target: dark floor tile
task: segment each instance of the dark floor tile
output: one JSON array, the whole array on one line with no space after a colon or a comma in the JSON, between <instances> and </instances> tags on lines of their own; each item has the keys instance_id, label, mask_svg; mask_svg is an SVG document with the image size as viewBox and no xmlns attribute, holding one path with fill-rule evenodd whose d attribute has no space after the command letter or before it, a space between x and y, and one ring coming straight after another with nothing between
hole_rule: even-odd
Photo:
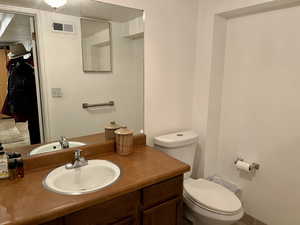
<instances>
[{"instance_id":1,"label":"dark floor tile","mask_svg":"<svg viewBox=\"0 0 300 225\"><path fill-rule=\"evenodd\" d=\"M183 221L183 225L192 225L192 223L191 222L184 218Z\"/></svg>"},{"instance_id":2,"label":"dark floor tile","mask_svg":"<svg viewBox=\"0 0 300 225\"><path fill-rule=\"evenodd\" d=\"M255 219L251 216L245 213L242 219L241 218L241 222L242 222L246 225L254 225L255 223Z\"/></svg>"},{"instance_id":3,"label":"dark floor tile","mask_svg":"<svg viewBox=\"0 0 300 225\"><path fill-rule=\"evenodd\" d=\"M254 224L255 225L268 225L258 220L256 220Z\"/></svg>"},{"instance_id":4,"label":"dark floor tile","mask_svg":"<svg viewBox=\"0 0 300 225\"><path fill-rule=\"evenodd\" d=\"M248 225L244 223L245 222L240 221L234 224L235 225Z\"/></svg>"}]
</instances>

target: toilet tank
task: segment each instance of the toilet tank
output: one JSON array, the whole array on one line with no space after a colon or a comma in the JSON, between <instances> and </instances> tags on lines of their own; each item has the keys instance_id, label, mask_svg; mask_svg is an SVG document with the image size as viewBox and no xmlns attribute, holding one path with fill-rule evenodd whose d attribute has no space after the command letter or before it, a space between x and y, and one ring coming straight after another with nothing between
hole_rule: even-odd
<instances>
[{"instance_id":1,"label":"toilet tank","mask_svg":"<svg viewBox=\"0 0 300 225\"><path fill-rule=\"evenodd\" d=\"M197 149L198 138L198 134L197 134L193 131L186 131L182 132L178 132L160 136L154 138L154 142L155 148L160 150L173 157L191 166L191 169L193 169L194 162L196 149ZM185 175L185 178L190 176L192 172L191 170L190 172Z\"/></svg>"}]
</instances>

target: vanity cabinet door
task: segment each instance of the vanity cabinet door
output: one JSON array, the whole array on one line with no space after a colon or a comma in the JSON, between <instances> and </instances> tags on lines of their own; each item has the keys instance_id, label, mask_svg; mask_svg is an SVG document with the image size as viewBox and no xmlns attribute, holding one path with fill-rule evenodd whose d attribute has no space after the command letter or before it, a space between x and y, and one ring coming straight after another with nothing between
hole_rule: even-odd
<instances>
[{"instance_id":1,"label":"vanity cabinet door","mask_svg":"<svg viewBox=\"0 0 300 225\"><path fill-rule=\"evenodd\" d=\"M108 225L130 225L137 224L136 218L132 217L125 219L121 221L111 224Z\"/></svg>"},{"instance_id":2,"label":"vanity cabinet door","mask_svg":"<svg viewBox=\"0 0 300 225\"><path fill-rule=\"evenodd\" d=\"M181 220L182 202L181 198L177 198L166 202L162 204L147 210L143 212L143 225L181 225Z\"/></svg>"},{"instance_id":3,"label":"vanity cabinet door","mask_svg":"<svg viewBox=\"0 0 300 225\"><path fill-rule=\"evenodd\" d=\"M65 225L127 225L128 223L131 225L138 225L138 217L140 197L140 192L133 192L103 203L87 208L66 216L65 219Z\"/></svg>"},{"instance_id":4,"label":"vanity cabinet door","mask_svg":"<svg viewBox=\"0 0 300 225\"><path fill-rule=\"evenodd\" d=\"M46 223L40 224L43 225L64 225L64 221L63 218L60 218Z\"/></svg>"},{"instance_id":5,"label":"vanity cabinet door","mask_svg":"<svg viewBox=\"0 0 300 225\"><path fill-rule=\"evenodd\" d=\"M143 189L142 192L142 202L144 210L148 209L165 202L172 199L182 196L183 190L183 176L179 176L174 178L173 178L150 186Z\"/></svg>"}]
</instances>

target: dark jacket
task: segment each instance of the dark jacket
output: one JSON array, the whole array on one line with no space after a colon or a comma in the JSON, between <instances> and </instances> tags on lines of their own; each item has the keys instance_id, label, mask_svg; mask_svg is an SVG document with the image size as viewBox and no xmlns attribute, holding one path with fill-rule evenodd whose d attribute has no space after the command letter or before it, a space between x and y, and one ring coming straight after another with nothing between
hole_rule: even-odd
<instances>
[{"instance_id":1,"label":"dark jacket","mask_svg":"<svg viewBox=\"0 0 300 225\"><path fill-rule=\"evenodd\" d=\"M31 116L36 116L37 110L37 103L36 88L35 81L34 70L31 65L27 63L23 59L19 60L15 60L11 62L8 66L9 75L8 82L8 89L7 100L2 113L13 116L20 121L24 121L28 120Z\"/></svg>"}]
</instances>

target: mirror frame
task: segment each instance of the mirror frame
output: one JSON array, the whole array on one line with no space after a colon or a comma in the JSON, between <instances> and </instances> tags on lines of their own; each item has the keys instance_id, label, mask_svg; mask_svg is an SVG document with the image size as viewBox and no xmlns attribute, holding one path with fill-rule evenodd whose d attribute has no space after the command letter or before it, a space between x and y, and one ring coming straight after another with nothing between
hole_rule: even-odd
<instances>
[{"instance_id":1,"label":"mirror frame","mask_svg":"<svg viewBox=\"0 0 300 225\"><path fill-rule=\"evenodd\" d=\"M81 39L82 59L82 66L83 72L88 73L109 73L113 72L113 58L112 35L112 26L110 21L86 17L81 17L80 20L80 27L81 33L80 31ZM109 27L110 48L110 69L108 70L86 70L84 64L85 66L84 53L83 43L82 32L82 21L89 21L98 22L107 23Z\"/></svg>"}]
</instances>

